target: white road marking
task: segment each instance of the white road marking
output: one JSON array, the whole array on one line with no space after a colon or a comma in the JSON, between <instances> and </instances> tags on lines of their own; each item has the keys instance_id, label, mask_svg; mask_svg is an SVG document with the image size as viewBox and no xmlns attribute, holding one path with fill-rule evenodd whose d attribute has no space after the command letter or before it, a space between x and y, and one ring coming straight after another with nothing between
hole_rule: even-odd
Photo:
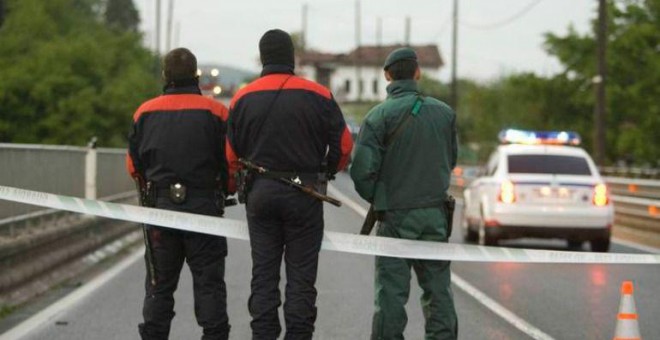
<instances>
[{"instance_id":1,"label":"white road marking","mask_svg":"<svg viewBox=\"0 0 660 340\"><path fill-rule=\"evenodd\" d=\"M0 340L15 340L20 339L48 324L65 311L79 303L106 283L113 279L120 273L140 259L141 259L144 253L144 247L142 247L123 260L112 267L110 269L56 302L8 331L0 335Z\"/></svg>"},{"instance_id":2,"label":"white road marking","mask_svg":"<svg viewBox=\"0 0 660 340\"><path fill-rule=\"evenodd\" d=\"M470 284L464 279L452 272L451 281L461 290L472 297L487 308L510 324L524 333L533 339L540 340L552 340L554 338L534 326L509 310ZM331 185L328 185L328 193L340 200L345 205L364 218L367 213L366 209Z\"/></svg>"},{"instance_id":3,"label":"white road marking","mask_svg":"<svg viewBox=\"0 0 660 340\"><path fill-rule=\"evenodd\" d=\"M452 273L451 281L460 289L475 299L480 303L497 315L533 339L542 340L550 340L554 338L540 330L509 310L504 307L470 284L465 280L456 274Z\"/></svg>"}]
</instances>

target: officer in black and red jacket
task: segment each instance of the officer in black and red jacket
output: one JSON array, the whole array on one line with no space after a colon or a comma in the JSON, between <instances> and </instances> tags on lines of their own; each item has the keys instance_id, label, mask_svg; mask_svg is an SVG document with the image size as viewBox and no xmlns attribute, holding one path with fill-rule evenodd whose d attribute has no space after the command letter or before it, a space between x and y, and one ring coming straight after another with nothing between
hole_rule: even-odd
<instances>
[{"instance_id":1,"label":"officer in black and red jacket","mask_svg":"<svg viewBox=\"0 0 660 340\"><path fill-rule=\"evenodd\" d=\"M278 180L279 176L297 180L308 187L317 184L320 172L331 176L345 167L352 147L352 139L341 112L330 91L323 86L296 76L294 72L294 48L289 34L280 30L270 30L260 39L259 46L263 69L261 77L237 92L232 100L228 128L228 159L230 167L230 193L234 190L231 174L237 170L237 158L244 158L272 172L264 174L255 174L248 193L246 206L253 263L250 299L248 305L252 320L251 324L253 339L276 339L281 331L278 312L280 304L279 275L283 255L286 263L287 282L284 307L286 327L286 339L311 339L316 317L316 292L315 285L319 253L324 227L322 202Z\"/></svg>"},{"instance_id":2,"label":"officer in black and red jacket","mask_svg":"<svg viewBox=\"0 0 660 340\"><path fill-rule=\"evenodd\" d=\"M164 57L163 76L166 84L163 95L150 100L141 105L134 115L133 129L129 137L129 149L127 164L130 175L147 184L150 205L159 208L222 217L224 194L227 183L227 162L225 157L226 123L228 112L225 106L215 100L202 96L198 84L196 57L188 50L179 48L171 51ZM226 238L153 226L147 226L148 251L144 254L147 265L146 292L143 310L144 323L138 325L142 339L168 339L171 321L175 314L173 294L176 288L184 260L189 264L193 279L195 313L198 323L203 329L202 339L228 339L229 327L226 309L226 288L224 280L225 258L227 254Z\"/></svg>"}]
</instances>

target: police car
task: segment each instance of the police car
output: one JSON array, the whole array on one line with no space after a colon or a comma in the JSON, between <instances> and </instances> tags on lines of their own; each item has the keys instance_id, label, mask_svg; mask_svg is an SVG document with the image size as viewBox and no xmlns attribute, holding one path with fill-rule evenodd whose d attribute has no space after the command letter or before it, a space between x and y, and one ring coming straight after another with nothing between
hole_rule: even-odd
<instances>
[{"instance_id":1,"label":"police car","mask_svg":"<svg viewBox=\"0 0 660 340\"><path fill-rule=\"evenodd\" d=\"M483 245L496 245L498 240L528 237L543 238L559 238L567 240L570 248L578 248L587 240L592 251L605 252L609 249L614 213L609 191L590 156L579 146L580 136L573 132L559 132L525 131L508 129L499 133L501 144L490 157L483 175L472 182L464 192L464 208L462 230L465 241L477 241Z\"/></svg>"}]
</instances>

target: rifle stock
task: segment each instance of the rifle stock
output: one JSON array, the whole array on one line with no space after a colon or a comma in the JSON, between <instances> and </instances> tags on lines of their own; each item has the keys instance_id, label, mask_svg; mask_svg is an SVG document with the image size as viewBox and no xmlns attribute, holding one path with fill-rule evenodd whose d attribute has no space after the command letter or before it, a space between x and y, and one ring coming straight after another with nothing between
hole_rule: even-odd
<instances>
[{"instance_id":1,"label":"rifle stock","mask_svg":"<svg viewBox=\"0 0 660 340\"><path fill-rule=\"evenodd\" d=\"M373 205L371 205L366 216L361 229L360 232L361 235L369 235L374 227L376 222L377 222L377 215L373 209Z\"/></svg>"}]
</instances>

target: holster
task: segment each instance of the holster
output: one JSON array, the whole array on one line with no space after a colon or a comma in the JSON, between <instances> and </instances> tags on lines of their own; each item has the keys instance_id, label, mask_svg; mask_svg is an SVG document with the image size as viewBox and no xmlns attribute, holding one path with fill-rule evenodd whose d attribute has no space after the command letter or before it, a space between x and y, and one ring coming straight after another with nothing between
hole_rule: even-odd
<instances>
[{"instance_id":1,"label":"holster","mask_svg":"<svg viewBox=\"0 0 660 340\"><path fill-rule=\"evenodd\" d=\"M455 207L455 199L452 195L447 195L444 202L444 206L445 214L447 221L447 239L448 237L448 240L452 233L453 229L453 219Z\"/></svg>"},{"instance_id":2,"label":"holster","mask_svg":"<svg viewBox=\"0 0 660 340\"><path fill-rule=\"evenodd\" d=\"M156 189L154 183L150 181L144 182L144 186L139 186L140 200L141 205L145 207L155 207L156 201Z\"/></svg>"},{"instance_id":3,"label":"holster","mask_svg":"<svg viewBox=\"0 0 660 340\"><path fill-rule=\"evenodd\" d=\"M237 189L237 194L238 202L242 204L247 204L247 198L252 182L252 178L253 176L249 170L245 169L242 169L237 172L235 176Z\"/></svg>"},{"instance_id":4,"label":"holster","mask_svg":"<svg viewBox=\"0 0 660 340\"><path fill-rule=\"evenodd\" d=\"M220 217L223 217L224 215L226 205L226 201L224 192L220 190L216 190L214 198L214 202L218 211Z\"/></svg>"}]
</instances>

